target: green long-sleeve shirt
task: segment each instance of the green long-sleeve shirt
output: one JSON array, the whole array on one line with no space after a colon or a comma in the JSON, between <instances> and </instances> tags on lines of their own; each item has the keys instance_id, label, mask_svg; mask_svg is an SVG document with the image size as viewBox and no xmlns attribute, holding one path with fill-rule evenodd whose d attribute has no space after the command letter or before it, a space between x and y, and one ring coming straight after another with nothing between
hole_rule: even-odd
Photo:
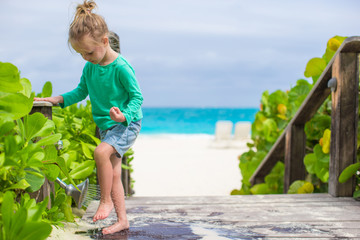
<instances>
[{"instance_id":1,"label":"green long-sleeve shirt","mask_svg":"<svg viewBox=\"0 0 360 240\"><path fill-rule=\"evenodd\" d=\"M62 95L64 99L64 103L59 105L63 108L83 100L89 95L92 106L92 113L95 122L100 129L105 130L118 123L110 119L109 110L114 106L119 108L127 120L121 124L126 126L132 121L138 121L143 117L141 107L143 100L142 94L133 69L129 63L120 54L115 61L107 65L103 66L98 64L94 64L87 62L83 70L80 82L75 89Z\"/></svg>"}]
</instances>

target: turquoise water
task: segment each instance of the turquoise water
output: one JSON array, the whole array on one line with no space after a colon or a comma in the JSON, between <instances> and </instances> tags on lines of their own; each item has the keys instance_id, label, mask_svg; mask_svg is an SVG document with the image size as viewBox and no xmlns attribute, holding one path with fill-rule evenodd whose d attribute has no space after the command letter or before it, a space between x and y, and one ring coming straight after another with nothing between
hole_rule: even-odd
<instances>
[{"instance_id":1,"label":"turquoise water","mask_svg":"<svg viewBox=\"0 0 360 240\"><path fill-rule=\"evenodd\" d=\"M143 116L141 134L162 134L166 133L171 134L214 134L216 122L222 120L227 120L234 123L241 121L246 121L253 122L255 118L255 114L260 110L256 108L143 108Z\"/></svg>"}]
</instances>

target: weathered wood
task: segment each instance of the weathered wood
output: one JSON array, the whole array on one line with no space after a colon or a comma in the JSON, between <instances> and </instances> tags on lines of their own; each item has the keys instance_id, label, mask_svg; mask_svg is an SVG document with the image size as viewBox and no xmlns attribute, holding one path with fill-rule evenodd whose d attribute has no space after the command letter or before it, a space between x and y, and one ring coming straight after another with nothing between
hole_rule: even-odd
<instances>
[{"instance_id":1,"label":"weathered wood","mask_svg":"<svg viewBox=\"0 0 360 240\"><path fill-rule=\"evenodd\" d=\"M284 194L282 195L258 195L236 196L192 197L132 197L126 200L127 214L130 224L130 231L118 233L108 237L114 239L154 239L274 239L291 239L295 238L302 239L323 239L360 238L360 225L360 203L351 198L334 198L327 194ZM90 205L82 219L96 228L98 227L92 221L92 217L97 209L98 202L94 201ZM101 223L104 227L116 221L116 215L113 210L108 218Z\"/></svg>"},{"instance_id":2,"label":"weathered wood","mask_svg":"<svg viewBox=\"0 0 360 240\"><path fill-rule=\"evenodd\" d=\"M46 117L51 120L52 118L52 110L53 104L49 102L43 101L37 101L33 103L33 107L30 113L31 114L36 113L34 112L39 112L43 114Z\"/></svg>"},{"instance_id":3,"label":"weathered wood","mask_svg":"<svg viewBox=\"0 0 360 240\"><path fill-rule=\"evenodd\" d=\"M47 197L49 198L49 201L47 206L49 210L51 207L50 194L55 192L55 190L54 183L49 181L46 177L44 183L42 186L39 190L30 194L30 196L36 200L37 202L41 202L42 201ZM38 101L33 103L33 107L30 113L31 114L37 112L41 113L46 117L51 120L52 118L52 110L53 104L49 102L42 101Z\"/></svg>"},{"instance_id":4,"label":"weathered wood","mask_svg":"<svg viewBox=\"0 0 360 240\"><path fill-rule=\"evenodd\" d=\"M284 193L288 193L287 192L290 186L294 181L299 180L304 180L306 175L306 171L303 159L305 156L306 139L306 135L304 129L304 125L290 125L286 130L285 157L284 164L285 162L284 185Z\"/></svg>"},{"instance_id":5,"label":"weathered wood","mask_svg":"<svg viewBox=\"0 0 360 240\"><path fill-rule=\"evenodd\" d=\"M345 39L343 43L338 50L337 53L344 52L354 52L352 53L360 52L360 37L358 36L352 36L354 37L349 37L346 39Z\"/></svg>"},{"instance_id":6,"label":"weathered wood","mask_svg":"<svg viewBox=\"0 0 360 240\"><path fill-rule=\"evenodd\" d=\"M355 186L355 176L347 182L342 184L338 182L338 178L342 171L348 166L356 162L357 146L358 102L358 88L359 84L358 59L358 55L355 53L340 53L335 57L335 61L333 67L333 75L337 80L337 87L336 91L332 93L332 114L330 159L329 172L329 193L334 196L352 196Z\"/></svg>"},{"instance_id":7,"label":"weathered wood","mask_svg":"<svg viewBox=\"0 0 360 240\"><path fill-rule=\"evenodd\" d=\"M272 169L278 161L283 161L284 157L285 137L285 133L282 133L280 137L279 137L270 151L261 163L252 176L249 180L251 184L255 184L264 182L264 177L269 174Z\"/></svg>"},{"instance_id":8,"label":"weathered wood","mask_svg":"<svg viewBox=\"0 0 360 240\"><path fill-rule=\"evenodd\" d=\"M290 122L289 125L292 124L300 125L304 124L310 120L315 114L324 101L330 94L331 92L327 85L329 80L331 79L331 73L332 69L333 59L332 59L323 72L315 84L310 92L307 96Z\"/></svg>"},{"instance_id":9,"label":"weathered wood","mask_svg":"<svg viewBox=\"0 0 360 240\"><path fill-rule=\"evenodd\" d=\"M128 169L122 168L122 170L121 177L124 190L124 192L125 196L129 196L133 195L133 193L131 187L131 182L130 171ZM122 159L122 164L126 166L128 166L127 162L127 158L125 155Z\"/></svg>"}]
</instances>

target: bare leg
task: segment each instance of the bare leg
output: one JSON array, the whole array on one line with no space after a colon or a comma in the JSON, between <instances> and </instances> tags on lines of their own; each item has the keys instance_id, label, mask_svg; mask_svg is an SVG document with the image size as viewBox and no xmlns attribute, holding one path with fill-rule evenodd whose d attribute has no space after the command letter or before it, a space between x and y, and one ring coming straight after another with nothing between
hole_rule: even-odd
<instances>
[{"instance_id":1,"label":"bare leg","mask_svg":"<svg viewBox=\"0 0 360 240\"><path fill-rule=\"evenodd\" d=\"M110 195L112 187L113 179L113 169L110 157L115 151L113 147L109 144L102 142L95 150L94 155L96 163L101 193L100 202L98 209L93 218L93 222L107 218L114 206Z\"/></svg>"},{"instance_id":2,"label":"bare leg","mask_svg":"<svg viewBox=\"0 0 360 240\"><path fill-rule=\"evenodd\" d=\"M103 229L103 234L109 234L121 231L121 230L128 229L129 227L129 222L128 222L126 214L125 201L123 185L121 179L121 170L122 172L121 163L122 163L121 158L116 157L115 153L111 157L111 161L113 168L113 175L111 195L113 203L114 203L115 209L117 216L117 222L114 224L108 227Z\"/></svg>"}]
</instances>

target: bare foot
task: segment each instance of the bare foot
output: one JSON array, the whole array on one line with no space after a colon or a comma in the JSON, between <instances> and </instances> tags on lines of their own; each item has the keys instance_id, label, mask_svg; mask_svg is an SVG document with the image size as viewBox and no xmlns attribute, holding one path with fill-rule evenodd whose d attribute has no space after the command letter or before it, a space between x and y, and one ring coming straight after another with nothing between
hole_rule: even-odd
<instances>
[{"instance_id":1,"label":"bare foot","mask_svg":"<svg viewBox=\"0 0 360 240\"><path fill-rule=\"evenodd\" d=\"M93 218L93 222L107 218L109 215L114 206L112 202L110 203L102 203L100 202L99 206L96 213L95 214Z\"/></svg>"},{"instance_id":2,"label":"bare foot","mask_svg":"<svg viewBox=\"0 0 360 240\"><path fill-rule=\"evenodd\" d=\"M103 229L102 232L104 234L111 234L116 232L120 232L120 231L129 229L129 223L126 219L126 221L119 221L112 225L108 227Z\"/></svg>"}]
</instances>

